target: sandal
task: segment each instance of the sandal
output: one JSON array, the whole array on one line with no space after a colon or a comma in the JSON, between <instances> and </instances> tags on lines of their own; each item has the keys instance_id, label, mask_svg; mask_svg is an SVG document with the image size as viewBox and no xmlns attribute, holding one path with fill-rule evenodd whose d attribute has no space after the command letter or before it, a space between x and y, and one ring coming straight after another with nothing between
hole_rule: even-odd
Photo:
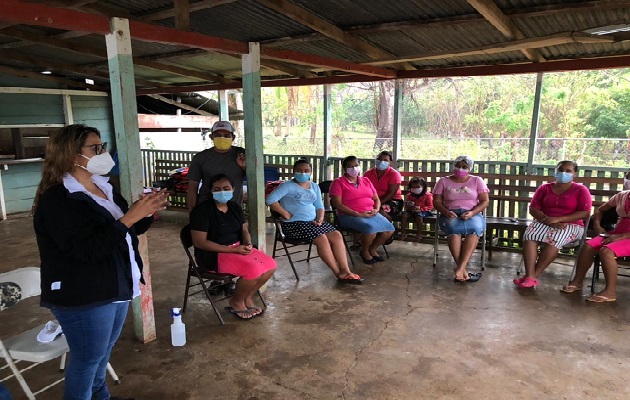
<instances>
[{"instance_id":1,"label":"sandal","mask_svg":"<svg viewBox=\"0 0 630 400\"><path fill-rule=\"evenodd\" d=\"M513 279L513 283L518 286L519 285L524 281L525 277L524 276L522 277Z\"/></svg>"},{"instance_id":2,"label":"sandal","mask_svg":"<svg viewBox=\"0 0 630 400\"><path fill-rule=\"evenodd\" d=\"M586 296L586 301L598 303L613 302L614 302L618 299L614 298L611 298L604 296L596 294L594 294L587 297Z\"/></svg>"},{"instance_id":3,"label":"sandal","mask_svg":"<svg viewBox=\"0 0 630 400\"><path fill-rule=\"evenodd\" d=\"M356 284L358 285L363 284L363 279L357 274L351 273L343 278L337 277L337 281L341 283L350 284Z\"/></svg>"},{"instance_id":4,"label":"sandal","mask_svg":"<svg viewBox=\"0 0 630 400\"><path fill-rule=\"evenodd\" d=\"M252 317L256 317L261 316L263 315L265 311L263 308L255 306L248 306L247 308L252 316Z\"/></svg>"},{"instance_id":5,"label":"sandal","mask_svg":"<svg viewBox=\"0 0 630 400\"><path fill-rule=\"evenodd\" d=\"M561 292L566 293L573 293L577 291L581 291L582 290L582 286L571 285L570 284L563 286L560 290Z\"/></svg>"},{"instance_id":6,"label":"sandal","mask_svg":"<svg viewBox=\"0 0 630 400\"><path fill-rule=\"evenodd\" d=\"M519 288L533 288L539 285L539 281L536 279L529 278L525 277L518 285Z\"/></svg>"},{"instance_id":7,"label":"sandal","mask_svg":"<svg viewBox=\"0 0 630 400\"><path fill-rule=\"evenodd\" d=\"M236 310L232 307L231 306L227 306L226 305L225 310L230 313L237 317L239 319L244 320L248 320L253 318L254 316L249 309L241 310Z\"/></svg>"}]
</instances>

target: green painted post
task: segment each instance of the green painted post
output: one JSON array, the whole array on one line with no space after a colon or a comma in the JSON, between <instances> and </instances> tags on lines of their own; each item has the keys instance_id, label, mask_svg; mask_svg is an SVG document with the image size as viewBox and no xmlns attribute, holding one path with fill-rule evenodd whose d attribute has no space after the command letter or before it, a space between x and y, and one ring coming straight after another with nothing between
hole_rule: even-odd
<instances>
[{"instance_id":1,"label":"green painted post","mask_svg":"<svg viewBox=\"0 0 630 400\"><path fill-rule=\"evenodd\" d=\"M394 105L393 148L393 154L394 160L398 161L401 155L401 132L402 112L403 90L403 80L395 80ZM398 164L398 168L400 168L400 164Z\"/></svg>"},{"instance_id":2,"label":"green painted post","mask_svg":"<svg viewBox=\"0 0 630 400\"><path fill-rule=\"evenodd\" d=\"M249 53L242 56L242 75L244 122L247 172L247 204L249 212L249 227L253 244L257 246L259 250L266 251L265 228L266 208L264 200L264 162L262 132L262 123L260 73L260 43L249 43Z\"/></svg>"},{"instance_id":3,"label":"green painted post","mask_svg":"<svg viewBox=\"0 0 630 400\"><path fill-rule=\"evenodd\" d=\"M112 105L114 122L115 135L120 166L120 185L122 195L130 202L135 201L142 192L142 158L140 146L136 97L131 40L128 20L120 18L112 18L110 23L112 33L106 36L106 43L110 76ZM137 338L144 343L154 340L156 336L150 270L146 237L140 236L140 250L143 260L143 275L146 285L141 285L141 295L132 301L134 321L134 327Z\"/></svg>"},{"instance_id":4,"label":"green painted post","mask_svg":"<svg viewBox=\"0 0 630 400\"><path fill-rule=\"evenodd\" d=\"M329 159L331 151L333 127L332 126L332 109L331 92L332 86L329 84L324 84L324 102L323 106L324 118L324 149L322 167L322 171L320 181L331 180L332 178L331 168L329 164Z\"/></svg>"}]
</instances>

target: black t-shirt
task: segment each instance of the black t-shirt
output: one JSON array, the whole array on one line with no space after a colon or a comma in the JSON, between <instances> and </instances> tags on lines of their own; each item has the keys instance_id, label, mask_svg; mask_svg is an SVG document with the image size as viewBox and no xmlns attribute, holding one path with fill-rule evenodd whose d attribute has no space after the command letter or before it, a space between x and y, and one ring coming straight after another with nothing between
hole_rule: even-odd
<instances>
[{"instance_id":1,"label":"black t-shirt","mask_svg":"<svg viewBox=\"0 0 630 400\"><path fill-rule=\"evenodd\" d=\"M190 214L190 229L196 231L207 232L207 239L216 243L223 245L231 245L241 240L242 226L245 222L244 216L241 207L233 201L228 202L228 210L225 214L218 209L214 200L208 200L196 206ZM195 256L199 267L203 270L217 270L217 253L202 250L195 248Z\"/></svg>"}]
</instances>

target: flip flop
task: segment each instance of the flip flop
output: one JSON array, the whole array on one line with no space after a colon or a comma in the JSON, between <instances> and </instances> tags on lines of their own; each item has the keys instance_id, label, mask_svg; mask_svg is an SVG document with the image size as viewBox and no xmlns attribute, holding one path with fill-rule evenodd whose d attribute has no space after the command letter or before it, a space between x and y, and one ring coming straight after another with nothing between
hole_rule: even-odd
<instances>
[{"instance_id":1,"label":"flip flop","mask_svg":"<svg viewBox=\"0 0 630 400\"><path fill-rule=\"evenodd\" d=\"M255 317L261 316L265 313L265 309L255 306L252 307L248 306L247 308L250 312L251 315L252 313L252 318Z\"/></svg>"},{"instance_id":2,"label":"flip flop","mask_svg":"<svg viewBox=\"0 0 630 400\"><path fill-rule=\"evenodd\" d=\"M581 291L583 287L579 287L574 285L564 285L560 290L561 292L566 293L573 293L577 291Z\"/></svg>"},{"instance_id":3,"label":"flip flop","mask_svg":"<svg viewBox=\"0 0 630 400\"><path fill-rule=\"evenodd\" d=\"M337 281L341 283L348 284L354 284L358 285L363 284L363 279L357 274L350 274L343 278L337 278Z\"/></svg>"},{"instance_id":4,"label":"flip flop","mask_svg":"<svg viewBox=\"0 0 630 400\"><path fill-rule=\"evenodd\" d=\"M236 310L231 307L232 306L227 306L226 305L225 310L230 313L237 317L239 319L244 320L248 320L253 318L254 317L249 309L241 310ZM242 315L249 315L249 317L245 317Z\"/></svg>"},{"instance_id":5,"label":"flip flop","mask_svg":"<svg viewBox=\"0 0 630 400\"><path fill-rule=\"evenodd\" d=\"M586 296L586 301L597 303L614 302L618 299L614 298L610 298L605 296L594 294L587 297Z\"/></svg>"},{"instance_id":6,"label":"flip flop","mask_svg":"<svg viewBox=\"0 0 630 400\"><path fill-rule=\"evenodd\" d=\"M519 285L524 281L525 277L519 277L521 278L517 278L513 279L513 283L518 286Z\"/></svg>"},{"instance_id":7,"label":"flip flop","mask_svg":"<svg viewBox=\"0 0 630 400\"><path fill-rule=\"evenodd\" d=\"M476 282L480 280L482 276L482 273L480 272L478 273L469 273L469 278L465 280L461 280L456 278L454 278L454 282L459 283L472 283Z\"/></svg>"},{"instance_id":8,"label":"flip flop","mask_svg":"<svg viewBox=\"0 0 630 400\"><path fill-rule=\"evenodd\" d=\"M539 281L537 279L527 278L528 277L524 278L518 286L520 288L533 288L539 285Z\"/></svg>"}]
</instances>

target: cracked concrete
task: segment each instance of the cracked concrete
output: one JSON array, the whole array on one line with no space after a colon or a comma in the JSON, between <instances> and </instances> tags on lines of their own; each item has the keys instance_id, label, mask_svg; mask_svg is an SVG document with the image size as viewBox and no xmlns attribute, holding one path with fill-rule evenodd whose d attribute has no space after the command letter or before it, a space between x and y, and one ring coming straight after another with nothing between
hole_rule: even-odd
<instances>
[{"instance_id":1,"label":"cracked concrete","mask_svg":"<svg viewBox=\"0 0 630 400\"><path fill-rule=\"evenodd\" d=\"M389 247L391 259L373 266L361 264L353 268L366 280L363 286L341 286L319 259L297 265L301 280L297 282L283 258L265 294L269 306L264 316L250 321L241 321L224 312L227 325L220 326L208 303L201 297L192 298L183 319L187 326L188 343L182 349L170 346L170 308L181 305L187 269L177 235L186 215L169 212L150 230L149 240L158 340L144 345L135 340L130 315L110 361L123 380L121 386L111 386L113 394L144 399L266 399L272 400L313 399L583 399L589 398L626 399L630 390L628 381L630 348L628 339L630 282L621 277L618 304L586 304L581 294L566 295L557 291L570 275L571 267L555 263L542 278L540 287L527 291L517 291L511 281L520 256L496 251L481 280L474 284L453 284L452 265L446 246L442 245L437 269L432 269L432 247L426 244L396 242ZM37 264L38 256L29 215L18 215L0 223L0 272ZM0 315L0 337L6 337L51 319L49 311L38 306L36 299L29 299ZM59 374L53 362L25 375L35 386ZM61 390L57 387L37 399L59 399ZM15 381L8 384L16 399L23 398ZM475 254L471 269L476 271L479 257Z\"/></svg>"}]
</instances>

